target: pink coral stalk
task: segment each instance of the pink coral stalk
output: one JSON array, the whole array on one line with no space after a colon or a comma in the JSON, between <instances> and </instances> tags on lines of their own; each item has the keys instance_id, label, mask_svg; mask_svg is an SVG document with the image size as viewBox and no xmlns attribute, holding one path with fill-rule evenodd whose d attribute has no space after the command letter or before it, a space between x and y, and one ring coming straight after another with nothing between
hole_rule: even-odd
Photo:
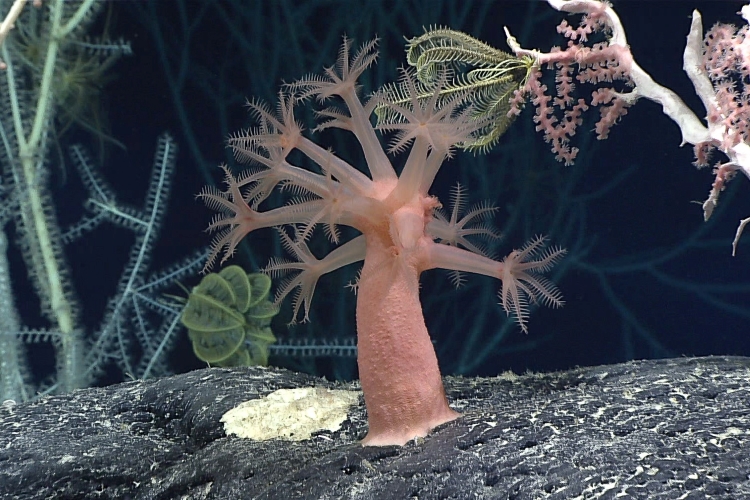
<instances>
[{"instance_id":1,"label":"pink coral stalk","mask_svg":"<svg viewBox=\"0 0 750 500\"><path fill-rule=\"evenodd\" d=\"M428 261L425 248L433 243L422 232L407 250L402 242L396 246L388 226L366 228L367 242L364 265L359 279L356 314L357 318L359 374L368 413L369 431L362 443L371 445L402 444L416 436L425 436L429 430L458 416L448 405L439 371L437 359L424 322L419 297L419 276ZM427 198L414 202L413 207L404 207L396 214L423 219L430 214L434 205L434 199ZM420 220L416 226L424 225Z\"/></svg>"}]
</instances>

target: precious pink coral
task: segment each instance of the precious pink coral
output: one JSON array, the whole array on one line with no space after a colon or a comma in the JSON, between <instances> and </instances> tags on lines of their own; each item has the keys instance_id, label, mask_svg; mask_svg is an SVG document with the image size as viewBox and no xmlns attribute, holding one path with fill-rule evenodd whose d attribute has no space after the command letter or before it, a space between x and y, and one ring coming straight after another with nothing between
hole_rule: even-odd
<instances>
[{"instance_id":1,"label":"precious pink coral","mask_svg":"<svg viewBox=\"0 0 750 500\"><path fill-rule=\"evenodd\" d=\"M273 260L266 270L273 274L296 273L279 287L277 301L296 289L293 313L307 316L318 277L350 263L364 260L357 287L358 368L368 415L369 430L362 443L369 445L401 445L458 416L448 405L434 349L426 328L419 299L419 277L422 271L435 268L483 274L502 280L501 302L506 311L513 314L525 332L530 300L555 307L564 304L556 287L539 273L546 271L565 253L560 249L543 250L543 238L538 237L500 262L491 260L465 238L469 235L495 235L487 226L475 226L473 220L487 217L494 209L484 204L459 220L460 190L456 190L457 206L449 218L436 210L441 203L428 193L440 166L458 144L468 141L483 124L473 119L464 95L448 100L438 98L439 86L431 97L420 96L413 75L404 70L400 84L408 102L394 102L381 93L364 102L357 96L357 79L376 59L375 40L365 45L352 57L349 40L344 41L336 67L286 87L280 96L277 114L256 101L248 104L259 123L257 128L230 138L229 143L240 160L253 162L263 168L236 178L225 167L227 191L207 188L201 195L209 206L221 212L209 227L221 231L214 241L210 264L223 249L225 261L246 234L263 227L279 227L283 245L297 260ZM333 127L352 132L361 146L369 176L304 136L294 117L294 105L314 95L321 102L338 97L346 107L331 107L317 113L326 120L317 129ZM338 224L359 229L362 234L338 246L322 259L315 258L305 243L317 224L323 224L332 242L339 243ZM378 137L377 128L394 134L389 153L410 151L398 176ZM258 207L278 185L299 196L287 205L262 211ZM319 166L319 173L289 163L291 150L297 150ZM377 107L386 108L390 117L374 128L370 118Z\"/></svg>"},{"instance_id":2,"label":"precious pink coral","mask_svg":"<svg viewBox=\"0 0 750 500\"><path fill-rule=\"evenodd\" d=\"M683 56L683 67L704 107L705 115L696 114L675 92L659 84L634 59L621 21L610 2L599 0L546 0L554 9L582 16L577 28L563 20L557 30L568 39L566 48L554 47L548 52L522 47L506 27L507 43L516 55L533 60L533 70L524 88L516 92L511 113L517 114L528 98L536 108L534 120L558 159L569 165L574 162L578 150L570 144L577 127L583 123L581 115L591 107L599 107L600 118L595 127L598 139L606 139L611 128L639 99L648 99L660 104L664 113L678 125L682 134L682 144L693 144L698 168L708 166L709 154L715 150L721 151L727 158L714 166L715 178L708 196L703 205L704 219L710 218L727 183L740 171L750 179L750 4L744 5L738 13L745 20L742 27L718 23L704 35L701 13L694 9ZM556 89L550 92L541 82L541 69L543 65L556 70ZM574 82L573 75L580 84L596 86L588 99L573 99ZM749 217L740 220L732 245L732 255L736 253L740 237L750 221Z\"/></svg>"}]
</instances>

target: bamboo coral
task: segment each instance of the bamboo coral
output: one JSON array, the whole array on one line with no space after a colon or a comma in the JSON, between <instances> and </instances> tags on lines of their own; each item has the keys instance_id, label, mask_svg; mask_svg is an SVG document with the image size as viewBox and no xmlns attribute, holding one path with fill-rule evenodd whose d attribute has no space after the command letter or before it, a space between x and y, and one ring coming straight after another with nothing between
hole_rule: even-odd
<instances>
[{"instance_id":1,"label":"bamboo coral","mask_svg":"<svg viewBox=\"0 0 750 500\"><path fill-rule=\"evenodd\" d=\"M557 28L568 40L566 48L555 47L549 52L522 48L506 27L507 43L518 57L533 57L535 70L524 89L518 91L514 99L515 113L527 97L536 108L535 122L559 160L571 164L578 150L569 144L576 127L582 123L581 114L591 107L599 107L600 119L595 126L598 139L606 139L610 128L642 97L662 105L662 111L679 126L682 136L682 144L693 144L698 168L707 166L709 153L718 149L727 159L714 165L715 178L708 196L703 204L704 220L710 218L727 183L739 171L750 179L750 83L750 3L743 6L739 13L746 23L739 28L732 25L717 24L704 35L701 13L694 9L683 56L683 67L705 109L704 117L697 116L675 92L659 84L634 59L621 21L610 2L598 0L547 0L550 6L560 11L582 16L576 29L565 20ZM545 65L556 70L556 96L541 83L539 67ZM593 90L590 99L573 99L573 74L580 84L604 85ZM744 228L750 221L749 217L740 221L732 245L734 255ZM626 85L626 90L617 92L611 83L618 80ZM605 40L594 43L590 41L597 32Z\"/></svg>"}]
</instances>

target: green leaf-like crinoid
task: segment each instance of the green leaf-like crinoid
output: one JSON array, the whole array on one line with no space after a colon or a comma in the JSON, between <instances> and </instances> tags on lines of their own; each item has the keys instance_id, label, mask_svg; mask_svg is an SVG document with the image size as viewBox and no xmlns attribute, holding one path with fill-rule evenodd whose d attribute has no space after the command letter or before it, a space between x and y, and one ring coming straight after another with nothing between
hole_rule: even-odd
<instances>
[{"instance_id":1,"label":"green leaf-like crinoid","mask_svg":"<svg viewBox=\"0 0 750 500\"><path fill-rule=\"evenodd\" d=\"M432 28L422 35L408 40L406 48L408 64L414 68L425 100L433 95L436 85L441 85L439 93L443 99L454 99L458 94L466 105L472 106L472 116L487 123L471 140L462 145L464 149L483 152L494 146L513 121L514 115L509 114L511 107L511 100L516 90L524 89L534 65L534 59L529 57L520 58L497 49L465 33L445 28ZM408 103L410 98L399 85L387 85L381 90L388 101L403 104ZM376 111L379 121L387 123L390 118L386 107L379 107Z\"/></svg>"},{"instance_id":2,"label":"green leaf-like crinoid","mask_svg":"<svg viewBox=\"0 0 750 500\"><path fill-rule=\"evenodd\" d=\"M272 280L267 276L259 273L248 274L241 267L234 265L223 269L218 273L208 274L190 293L181 316L181 322L187 329L196 356L203 361L212 365L225 367L236 366L267 365L268 359L268 346L276 340L270 326L271 320L279 311L268 298Z\"/></svg>"}]
</instances>

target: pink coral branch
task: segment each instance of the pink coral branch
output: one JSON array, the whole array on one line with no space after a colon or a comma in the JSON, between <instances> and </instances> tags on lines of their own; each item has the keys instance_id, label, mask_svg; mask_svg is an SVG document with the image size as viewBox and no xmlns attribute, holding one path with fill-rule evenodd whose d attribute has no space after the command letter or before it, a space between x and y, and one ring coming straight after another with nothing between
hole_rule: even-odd
<instances>
[{"instance_id":1,"label":"pink coral branch","mask_svg":"<svg viewBox=\"0 0 750 500\"><path fill-rule=\"evenodd\" d=\"M573 27L564 20L557 29L569 40L566 48L554 48L549 52L522 48L506 27L507 42L516 55L535 58L537 68L545 64L557 70L557 94L554 100L540 80L541 74L538 70L529 80L527 86L514 97L514 104L517 108L528 97L537 109L535 121L561 162L568 164L574 161L577 151L569 142L580 122L580 115L588 106L600 108L600 118L595 127L598 139L605 139L613 125L627 112L627 108L641 98L659 103L664 113L678 125L682 134L682 143L694 145L698 166L704 166L711 148L720 150L729 159L715 168L716 180L703 207L706 220L711 215L730 172L741 171L750 179L750 91L747 86L750 75L750 37L747 24L738 29L730 25L717 24L704 36L700 13L694 10L683 58L683 66L707 112L702 120L671 90L657 83L633 58L621 21L609 3L598 0L547 0L556 10L582 15L579 27ZM596 88L589 99L576 101L572 96L571 66L575 67L577 82L595 85L619 81L634 88L627 92L618 92L610 85ZM742 231L750 219L744 219L740 224L733 245L733 255ZM589 43L592 33L604 33L605 42ZM746 23L750 23L750 5L745 5L740 12Z\"/></svg>"}]
</instances>

